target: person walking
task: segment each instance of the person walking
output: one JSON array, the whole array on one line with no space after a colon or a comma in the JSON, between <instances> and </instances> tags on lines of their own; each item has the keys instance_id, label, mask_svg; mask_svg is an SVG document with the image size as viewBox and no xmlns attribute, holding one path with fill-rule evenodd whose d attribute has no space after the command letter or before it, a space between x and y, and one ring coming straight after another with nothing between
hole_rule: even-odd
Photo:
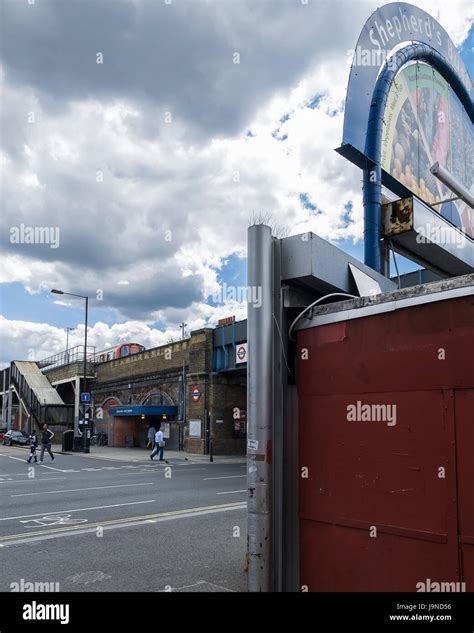
<instances>
[{"instance_id":1,"label":"person walking","mask_svg":"<svg viewBox=\"0 0 474 633\"><path fill-rule=\"evenodd\" d=\"M43 464L44 454L45 450L49 453L52 463L55 459L51 449L51 441L54 436L54 433L48 429L48 424L44 423L42 428L41 439L41 446L40 459L39 464Z\"/></svg>"},{"instance_id":2,"label":"person walking","mask_svg":"<svg viewBox=\"0 0 474 633\"><path fill-rule=\"evenodd\" d=\"M29 436L30 454L27 460L25 460L29 463L31 463L32 458L34 458L34 462L37 463L36 448L37 450L38 442L38 438L36 434L36 430L34 429L33 429Z\"/></svg>"},{"instance_id":3,"label":"person walking","mask_svg":"<svg viewBox=\"0 0 474 633\"><path fill-rule=\"evenodd\" d=\"M165 461L167 464L167 460L164 460L164 449L165 443L163 433L161 430L161 424L159 423L157 427L157 431L155 435L155 446L149 458L153 461L154 456L159 452L160 456L159 461Z\"/></svg>"},{"instance_id":4,"label":"person walking","mask_svg":"<svg viewBox=\"0 0 474 633\"><path fill-rule=\"evenodd\" d=\"M146 448L154 448L154 440L156 432L155 427L151 425L148 427L147 436L147 441Z\"/></svg>"}]
</instances>

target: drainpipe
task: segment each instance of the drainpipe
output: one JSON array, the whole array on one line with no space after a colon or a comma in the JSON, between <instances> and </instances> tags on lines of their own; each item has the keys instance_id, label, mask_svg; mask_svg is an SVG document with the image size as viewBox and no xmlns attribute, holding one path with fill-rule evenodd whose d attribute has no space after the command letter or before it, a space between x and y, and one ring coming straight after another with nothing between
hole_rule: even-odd
<instances>
[{"instance_id":1,"label":"drainpipe","mask_svg":"<svg viewBox=\"0 0 474 633\"><path fill-rule=\"evenodd\" d=\"M272 514L271 500L272 482L271 477L272 469L270 456L272 431L272 338L273 334L272 317L273 251L271 228L264 225L255 225L248 228L248 348L247 379L247 405L248 427L247 454L248 480L248 591L253 592L268 592L272 590L271 546L272 538L271 524ZM252 297L262 297L261 307L252 303Z\"/></svg>"}]
</instances>

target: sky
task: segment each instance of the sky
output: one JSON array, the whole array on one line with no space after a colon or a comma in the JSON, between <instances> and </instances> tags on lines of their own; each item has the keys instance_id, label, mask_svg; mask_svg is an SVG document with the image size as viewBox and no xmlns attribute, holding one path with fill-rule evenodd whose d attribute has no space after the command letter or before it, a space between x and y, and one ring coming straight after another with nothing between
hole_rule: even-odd
<instances>
[{"instance_id":1,"label":"sky","mask_svg":"<svg viewBox=\"0 0 474 633\"><path fill-rule=\"evenodd\" d=\"M219 318L234 314L245 319L245 306L232 300L228 288L246 286L246 233L251 218L266 216L293 235L311 230L362 260L362 218L361 171L333 151L341 144L345 94L353 49L366 19L378 5L378 1L261 0L1 0L0 63L1 265L0 272L0 366L14 359L37 360L65 349L67 328L71 326L70 346L84 343L84 300L50 293L52 287L90 297L88 341L99 350L128 339L152 347L180 337L180 322L186 322L186 332L215 324ZM474 9L472 3L422 0L412 3L430 13L447 30L468 66L473 66ZM42 235L33 244L12 242L12 229L42 227Z\"/></svg>"}]
</instances>

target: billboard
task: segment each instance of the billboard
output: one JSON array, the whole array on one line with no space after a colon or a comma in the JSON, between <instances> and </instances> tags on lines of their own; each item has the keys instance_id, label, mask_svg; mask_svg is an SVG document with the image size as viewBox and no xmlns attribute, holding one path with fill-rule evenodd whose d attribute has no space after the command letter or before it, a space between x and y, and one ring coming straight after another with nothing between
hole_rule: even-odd
<instances>
[{"instance_id":1,"label":"billboard","mask_svg":"<svg viewBox=\"0 0 474 633\"><path fill-rule=\"evenodd\" d=\"M381 162L382 168L416 195L431 206L455 226L474 239L474 211L464 201L442 202L452 197L452 193L430 171L430 167L437 162L448 169L451 174L469 190L473 185L473 162L474 132L468 115L446 81L436 70L423 63L414 63L405 67L398 75L390 90L385 110Z\"/></svg>"},{"instance_id":2,"label":"billboard","mask_svg":"<svg viewBox=\"0 0 474 633\"><path fill-rule=\"evenodd\" d=\"M432 16L415 6L405 3L394 2L380 7L370 16L363 28L353 53L353 61L347 91L343 135L343 144L340 153L362 166L365 150L366 132L372 96L379 70L394 49L404 44L408 45L415 41L427 44L440 53L454 68L463 84L472 97L474 93L472 81L456 48L446 31Z\"/></svg>"},{"instance_id":3,"label":"billboard","mask_svg":"<svg viewBox=\"0 0 474 633\"><path fill-rule=\"evenodd\" d=\"M395 196L405 199L415 195L420 201L415 215L425 223L404 232L404 238L390 239L391 243L408 257L447 274L464 274L459 271L473 270L474 244L474 211L468 203L474 190L473 173L474 120L473 85L464 63L447 33L433 17L418 8L406 3L390 3L375 11L365 23L354 51L346 98L342 145L336 151L364 170L364 237L365 263L386 275L390 274L386 242L383 238L381 205L382 201L382 185ZM454 250L442 241L445 234L452 240L452 230L462 236ZM427 241L416 241L417 230L434 235ZM398 209L402 219L408 209ZM446 260L443 259L442 247L446 247ZM436 177L431 171L434 165L438 170ZM439 223L446 224L442 231ZM433 247L435 240L440 248ZM460 196L464 200L452 200Z\"/></svg>"}]
</instances>

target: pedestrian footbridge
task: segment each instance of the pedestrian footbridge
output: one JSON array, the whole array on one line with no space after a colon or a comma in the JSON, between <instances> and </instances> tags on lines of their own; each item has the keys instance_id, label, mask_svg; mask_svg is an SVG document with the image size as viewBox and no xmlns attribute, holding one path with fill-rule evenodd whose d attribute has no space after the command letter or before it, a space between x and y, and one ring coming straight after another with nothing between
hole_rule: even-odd
<instances>
[{"instance_id":1,"label":"pedestrian footbridge","mask_svg":"<svg viewBox=\"0 0 474 633\"><path fill-rule=\"evenodd\" d=\"M73 424L74 418L74 405L67 405L45 375L41 371L36 362L30 361L12 361L9 368L4 369L2 373L3 395L2 412L8 411L8 418L16 423L11 425L21 430L29 430L34 423L39 424L45 422L64 425Z\"/></svg>"}]
</instances>

